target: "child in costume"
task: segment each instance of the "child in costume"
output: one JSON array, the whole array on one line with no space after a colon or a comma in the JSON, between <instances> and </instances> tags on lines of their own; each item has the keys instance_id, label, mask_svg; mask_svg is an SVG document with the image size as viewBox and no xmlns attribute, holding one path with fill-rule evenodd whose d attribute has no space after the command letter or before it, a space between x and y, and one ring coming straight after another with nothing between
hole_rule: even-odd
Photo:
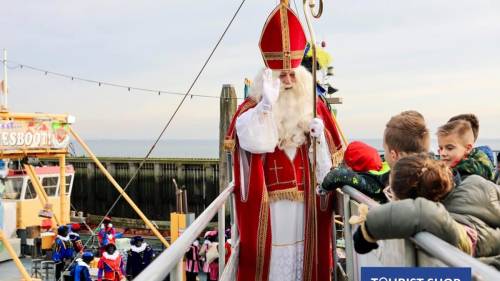
<instances>
[{"instance_id":1,"label":"child in costume","mask_svg":"<svg viewBox=\"0 0 500 281\"><path fill-rule=\"evenodd\" d=\"M104 251L98 263L98 281L104 281L102 280L113 281L122 281L125 277L125 273L123 269L123 264L122 257L116 249L115 243L109 243L104 247Z\"/></svg>"}]
</instances>

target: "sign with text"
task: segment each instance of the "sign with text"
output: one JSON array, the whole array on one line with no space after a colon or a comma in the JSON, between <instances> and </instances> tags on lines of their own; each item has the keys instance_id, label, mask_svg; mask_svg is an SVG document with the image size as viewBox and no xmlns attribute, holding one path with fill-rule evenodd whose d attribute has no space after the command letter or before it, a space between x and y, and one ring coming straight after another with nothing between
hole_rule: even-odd
<instances>
[{"instance_id":1,"label":"sign with text","mask_svg":"<svg viewBox=\"0 0 500 281\"><path fill-rule=\"evenodd\" d=\"M469 268L434 267L361 267L361 280L364 281L471 281L471 269Z\"/></svg>"},{"instance_id":2,"label":"sign with text","mask_svg":"<svg viewBox=\"0 0 500 281\"><path fill-rule=\"evenodd\" d=\"M67 147L69 143L69 136L68 125L57 121L31 121L9 120L2 120L0 123L0 150L33 149L62 149Z\"/></svg>"}]
</instances>

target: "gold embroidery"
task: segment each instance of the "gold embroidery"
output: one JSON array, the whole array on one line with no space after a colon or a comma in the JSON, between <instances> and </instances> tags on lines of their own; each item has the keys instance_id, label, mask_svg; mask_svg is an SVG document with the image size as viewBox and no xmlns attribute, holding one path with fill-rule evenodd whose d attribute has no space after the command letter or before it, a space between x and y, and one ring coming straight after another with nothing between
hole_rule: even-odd
<instances>
[{"instance_id":1,"label":"gold embroidery","mask_svg":"<svg viewBox=\"0 0 500 281\"><path fill-rule=\"evenodd\" d=\"M260 210L260 216L257 232L257 246L256 269L256 281L263 280L264 268L264 262L267 233L269 207L268 196L267 191L264 189L261 201Z\"/></svg>"},{"instance_id":2,"label":"gold embroidery","mask_svg":"<svg viewBox=\"0 0 500 281\"><path fill-rule=\"evenodd\" d=\"M304 193L303 191L299 191L297 187L293 187L295 188L290 188L281 190L277 190L268 192L269 194L269 201L270 203L282 200L286 200L302 202L304 201Z\"/></svg>"},{"instance_id":3,"label":"gold embroidery","mask_svg":"<svg viewBox=\"0 0 500 281\"><path fill-rule=\"evenodd\" d=\"M341 148L341 150L338 150L331 154L332 162L333 167L338 167L342 162L344 158L344 152Z\"/></svg>"},{"instance_id":4,"label":"gold embroidery","mask_svg":"<svg viewBox=\"0 0 500 281\"><path fill-rule=\"evenodd\" d=\"M286 55L290 57L290 59L301 59L303 56L303 51L292 51L287 53L283 52L263 52L263 55L266 60L282 60L284 57Z\"/></svg>"},{"instance_id":5,"label":"gold embroidery","mask_svg":"<svg viewBox=\"0 0 500 281\"><path fill-rule=\"evenodd\" d=\"M282 51L283 69L288 71L291 67L291 63L290 56L291 58L290 45L290 32L288 24L288 10L287 6L283 5L280 5L280 16L282 31L282 47L283 53Z\"/></svg>"}]
</instances>

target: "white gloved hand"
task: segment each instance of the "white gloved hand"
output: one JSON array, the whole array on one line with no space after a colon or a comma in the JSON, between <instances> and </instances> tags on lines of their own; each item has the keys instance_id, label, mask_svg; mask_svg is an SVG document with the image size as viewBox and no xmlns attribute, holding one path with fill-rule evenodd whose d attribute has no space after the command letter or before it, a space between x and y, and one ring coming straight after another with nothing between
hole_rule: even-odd
<instances>
[{"instance_id":1,"label":"white gloved hand","mask_svg":"<svg viewBox=\"0 0 500 281\"><path fill-rule=\"evenodd\" d=\"M267 108L272 108L272 107L276 102L279 96L280 84L280 80L281 79L277 78L273 80L272 71L272 70L268 68L263 72L262 77L263 82L262 89L262 104Z\"/></svg>"},{"instance_id":2,"label":"white gloved hand","mask_svg":"<svg viewBox=\"0 0 500 281\"><path fill-rule=\"evenodd\" d=\"M318 138L323 135L324 131L324 125L323 121L319 118L313 118L309 124L310 136Z\"/></svg>"}]
</instances>

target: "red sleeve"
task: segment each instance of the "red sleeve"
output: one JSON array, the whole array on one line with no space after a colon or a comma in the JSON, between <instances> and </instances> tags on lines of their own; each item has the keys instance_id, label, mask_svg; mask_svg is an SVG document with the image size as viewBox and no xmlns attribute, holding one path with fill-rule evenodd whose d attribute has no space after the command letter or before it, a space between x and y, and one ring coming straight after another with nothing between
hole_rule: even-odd
<instances>
[{"instance_id":1,"label":"red sleeve","mask_svg":"<svg viewBox=\"0 0 500 281\"><path fill-rule=\"evenodd\" d=\"M318 117L322 119L324 123L326 131L325 130L327 140L333 141L334 146L336 151L342 149L342 143L339 131L333 119L334 118L332 114L326 105L322 100L318 99L316 104Z\"/></svg>"}]
</instances>

